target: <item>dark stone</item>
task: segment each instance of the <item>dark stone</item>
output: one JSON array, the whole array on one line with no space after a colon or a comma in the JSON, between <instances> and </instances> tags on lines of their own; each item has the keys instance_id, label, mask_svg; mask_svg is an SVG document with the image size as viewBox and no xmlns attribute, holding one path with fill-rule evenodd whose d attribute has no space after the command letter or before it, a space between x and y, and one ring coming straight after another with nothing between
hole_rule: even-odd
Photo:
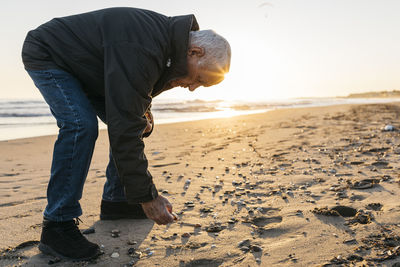
<instances>
[{"instance_id":1,"label":"dark stone","mask_svg":"<svg viewBox=\"0 0 400 267\"><path fill-rule=\"evenodd\" d=\"M375 163L374 161L371 165L373 166L380 167L386 167L390 164L388 162L384 161L377 161Z\"/></svg>"},{"instance_id":2,"label":"dark stone","mask_svg":"<svg viewBox=\"0 0 400 267\"><path fill-rule=\"evenodd\" d=\"M356 244L357 242L357 240L355 239L351 239L343 241L344 244Z\"/></svg>"},{"instance_id":3,"label":"dark stone","mask_svg":"<svg viewBox=\"0 0 400 267\"><path fill-rule=\"evenodd\" d=\"M210 232L214 233L222 231L224 228L224 227L217 223L213 224L209 224L211 225L207 226L205 230L208 232Z\"/></svg>"},{"instance_id":4,"label":"dark stone","mask_svg":"<svg viewBox=\"0 0 400 267\"><path fill-rule=\"evenodd\" d=\"M213 212L213 208L211 207L204 207L200 209L200 212L207 213Z\"/></svg>"},{"instance_id":5,"label":"dark stone","mask_svg":"<svg viewBox=\"0 0 400 267\"><path fill-rule=\"evenodd\" d=\"M256 245L251 245L250 248L253 252L261 252L262 250L262 248L260 246Z\"/></svg>"},{"instance_id":6,"label":"dark stone","mask_svg":"<svg viewBox=\"0 0 400 267\"><path fill-rule=\"evenodd\" d=\"M248 239L244 239L246 240L243 240L238 243L238 247L249 246L250 244L250 240Z\"/></svg>"},{"instance_id":7,"label":"dark stone","mask_svg":"<svg viewBox=\"0 0 400 267\"><path fill-rule=\"evenodd\" d=\"M383 205L380 203L369 203L366 207L366 209L378 211L381 210L381 209Z\"/></svg>"},{"instance_id":8,"label":"dark stone","mask_svg":"<svg viewBox=\"0 0 400 267\"><path fill-rule=\"evenodd\" d=\"M351 186L352 189L360 189L360 190L364 189L368 189L373 187L381 181L378 179L364 179L360 181L355 181Z\"/></svg>"},{"instance_id":9,"label":"dark stone","mask_svg":"<svg viewBox=\"0 0 400 267\"><path fill-rule=\"evenodd\" d=\"M364 199L365 199L365 197L361 195L354 195L350 197L350 200L355 201L360 201Z\"/></svg>"},{"instance_id":10,"label":"dark stone","mask_svg":"<svg viewBox=\"0 0 400 267\"><path fill-rule=\"evenodd\" d=\"M135 253L136 249L132 247L128 249L128 254L131 255Z\"/></svg>"}]
</instances>

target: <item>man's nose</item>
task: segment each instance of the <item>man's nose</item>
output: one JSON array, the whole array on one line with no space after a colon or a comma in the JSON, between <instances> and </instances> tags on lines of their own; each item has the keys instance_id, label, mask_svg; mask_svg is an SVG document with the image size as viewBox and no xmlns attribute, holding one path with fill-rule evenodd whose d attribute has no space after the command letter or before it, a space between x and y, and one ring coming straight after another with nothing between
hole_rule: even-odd
<instances>
[{"instance_id":1,"label":"man's nose","mask_svg":"<svg viewBox=\"0 0 400 267\"><path fill-rule=\"evenodd\" d=\"M196 89L201 85L198 84L192 84L194 85L189 85L189 89L190 91L194 91Z\"/></svg>"}]
</instances>

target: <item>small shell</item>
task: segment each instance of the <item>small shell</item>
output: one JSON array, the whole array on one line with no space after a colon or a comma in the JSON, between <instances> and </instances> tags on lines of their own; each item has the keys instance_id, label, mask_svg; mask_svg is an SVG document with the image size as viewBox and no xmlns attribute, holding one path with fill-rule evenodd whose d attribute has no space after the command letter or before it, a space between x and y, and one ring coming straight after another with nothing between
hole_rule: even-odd
<instances>
[{"instance_id":1,"label":"small shell","mask_svg":"<svg viewBox=\"0 0 400 267\"><path fill-rule=\"evenodd\" d=\"M387 125L382 129L385 131L394 131L395 129L396 128L392 125L389 124Z\"/></svg>"}]
</instances>

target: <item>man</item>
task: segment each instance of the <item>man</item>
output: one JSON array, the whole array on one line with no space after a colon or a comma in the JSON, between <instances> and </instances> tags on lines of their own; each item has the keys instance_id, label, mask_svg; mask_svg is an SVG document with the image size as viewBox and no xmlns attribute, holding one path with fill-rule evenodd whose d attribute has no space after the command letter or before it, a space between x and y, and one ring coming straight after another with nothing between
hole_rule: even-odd
<instances>
[{"instance_id":1,"label":"man","mask_svg":"<svg viewBox=\"0 0 400 267\"><path fill-rule=\"evenodd\" d=\"M230 65L230 46L226 40L211 30L200 31L194 15L168 17L151 11L132 8L112 8L77 15L54 19L29 32L23 46L22 57L26 69L48 104L60 130L54 148L50 179L47 191L48 203L44 212L44 221L39 249L45 253L72 260L87 260L99 255L99 247L82 236L77 226L82 211L79 204L98 132L97 116L107 124L110 143L110 160L106 172L107 180L104 186L101 207L100 219L141 218L147 217L159 224L167 224L173 221L172 206L167 199L159 195L148 170L148 163L144 153L143 137L150 134L152 128L147 124L153 121L149 111L152 98L164 91L178 86L186 87L193 91L200 86L210 86L221 82Z\"/></svg>"}]
</instances>

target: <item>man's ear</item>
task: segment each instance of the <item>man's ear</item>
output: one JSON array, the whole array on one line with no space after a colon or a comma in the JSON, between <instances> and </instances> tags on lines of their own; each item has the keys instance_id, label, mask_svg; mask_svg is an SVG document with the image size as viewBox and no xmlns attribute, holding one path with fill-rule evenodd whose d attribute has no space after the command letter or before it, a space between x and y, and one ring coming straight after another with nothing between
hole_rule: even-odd
<instances>
[{"instance_id":1,"label":"man's ear","mask_svg":"<svg viewBox=\"0 0 400 267\"><path fill-rule=\"evenodd\" d=\"M205 55L205 49L201 47L197 46L191 46L188 50L188 56L194 56L201 57Z\"/></svg>"}]
</instances>

